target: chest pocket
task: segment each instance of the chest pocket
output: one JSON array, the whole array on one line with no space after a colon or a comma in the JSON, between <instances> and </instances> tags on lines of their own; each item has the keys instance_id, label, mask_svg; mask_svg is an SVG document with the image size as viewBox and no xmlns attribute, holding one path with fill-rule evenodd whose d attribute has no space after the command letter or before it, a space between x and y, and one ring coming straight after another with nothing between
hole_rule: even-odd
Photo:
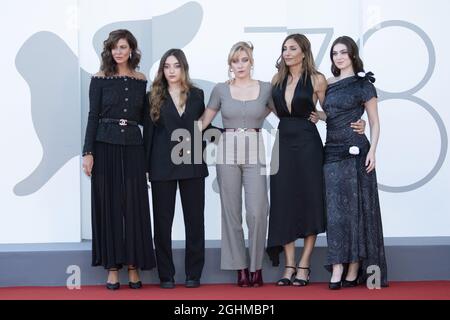
<instances>
[{"instance_id":1,"label":"chest pocket","mask_svg":"<svg viewBox=\"0 0 450 320\"><path fill-rule=\"evenodd\" d=\"M113 106L111 105L115 105L118 103L119 97L117 92L115 88L103 88L102 97L102 105L106 107Z\"/></svg>"}]
</instances>

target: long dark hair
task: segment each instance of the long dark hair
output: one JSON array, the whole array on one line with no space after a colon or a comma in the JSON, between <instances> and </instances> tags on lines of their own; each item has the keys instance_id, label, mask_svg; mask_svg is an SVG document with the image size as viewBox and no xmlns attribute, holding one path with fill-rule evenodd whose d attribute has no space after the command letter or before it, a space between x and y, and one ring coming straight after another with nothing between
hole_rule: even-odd
<instances>
[{"instance_id":1,"label":"long dark hair","mask_svg":"<svg viewBox=\"0 0 450 320\"><path fill-rule=\"evenodd\" d=\"M356 74L364 71L364 66L362 61L359 55L359 49L355 41L351 37L345 36L341 36L336 39L333 43L331 47L330 54L331 64L331 72L335 77L340 76L341 70L334 65L333 56L333 51L336 44L342 44L346 46L348 53L349 57L351 60L354 73Z\"/></svg>"},{"instance_id":2,"label":"long dark hair","mask_svg":"<svg viewBox=\"0 0 450 320\"><path fill-rule=\"evenodd\" d=\"M168 83L164 73L164 66L168 57L172 56L177 59L181 67L181 89L180 104L184 105L187 99L188 92L194 87L190 79L189 72L189 66L184 52L180 49L169 49L162 57L154 80L152 84L150 98L150 116L154 123L159 120L161 108L165 100L169 93L168 90Z\"/></svg>"},{"instance_id":3,"label":"long dark hair","mask_svg":"<svg viewBox=\"0 0 450 320\"><path fill-rule=\"evenodd\" d=\"M276 86L280 86L289 73L289 68L286 64L283 57L283 49L286 43L289 39L293 39L299 46L301 50L305 57L302 63L303 73L305 76L303 80L304 82L309 75L314 75L319 73L316 67L311 48L311 44L309 40L305 35L296 33L297 34L292 34L286 37L283 42L281 48L281 54L276 63L276 67L278 71L274 78L273 85Z\"/></svg>"},{"instance_id":4,"label":"long dark hair","mask_svg":"<svg viewBox=\"0 0 450 320\"><path fill-rule=\"evenodd\" d=\"M120 29L111 32L108 37L103 43L103 50L101 54L101 65L100 70L107 76L111 76L117 74L117 64L112 55L112 50L117 44L120 39L125 39L130 47L131 51L131 58L128 59L128 66L132 71L136 70L139 66L140 61L141 57L141 53L138 47L137 41L133 34L129 31L124 29Z\"/></svg>"}]
</instances>

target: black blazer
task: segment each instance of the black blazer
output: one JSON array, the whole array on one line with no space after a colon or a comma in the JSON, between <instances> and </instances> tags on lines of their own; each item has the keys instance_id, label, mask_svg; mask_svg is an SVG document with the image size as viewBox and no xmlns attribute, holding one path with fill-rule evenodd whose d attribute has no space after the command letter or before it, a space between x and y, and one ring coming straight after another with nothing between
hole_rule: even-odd
<instances>
[{"instance_id":1,"label":"black blazer","mask_svg":"<svg viewBox=\"0 0 450 320\"><path fill-rule=\"evenodd\" d=\"M139 124L143 124L143 118L144 110L148 110L148 105L146 95L146 87L147 81L138 79L131 77L97 77L93 76L91 80L89 91L89 95L90 107L83 150L83 154L90 153L95 153L94 146L95 141L99 141L113 144L128 145L143 145L142 134L140 128L136 125L119 126L117 123L98 123L102 118L131 120Z\"/></svg>"},{"instance_id":2,"label":"black blazer","mask_svg":"<svg viewBox=\"0 0 450 320\"><path fill-rule=\"evenodd\" d=\"M160 117L156 123L151 120L149 111L144 116L144 144L146 151L147 165L150 181L163 181L205 177L208 176L208 170L206 165L203 160L203 151L206 144L203 140L202 136L197 127L194 127L194 122L198 120L202 115L205 109L204 96L203 90L196 88L191 88L187 98L185 112L180 116L169 94L167 96L161 108ZM178 129L185 129L185 135L177 134L174 137L175 141L172 141L172 133ZM171 158L172 154L178 159L181 163L174 163ZM194 139L195 136L201 137L195 143Z\"/></svg>"}]
</instances>

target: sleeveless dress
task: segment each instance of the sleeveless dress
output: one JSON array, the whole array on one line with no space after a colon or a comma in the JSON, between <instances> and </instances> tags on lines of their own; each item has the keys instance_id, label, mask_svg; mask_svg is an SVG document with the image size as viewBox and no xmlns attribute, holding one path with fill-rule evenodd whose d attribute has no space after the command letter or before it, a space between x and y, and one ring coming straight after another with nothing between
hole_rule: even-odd
<instances>
[{"instance_id":1,"label":"sleeveless dress","mask_svg":"<svg viewBox=\"0 0 450 320\"><path fill-rule=\"evenodd\" d=\"M333 264L343 264L355 262L360 262L359 280L363 282L367 275L367 269L370 265L379 267L381 279L381 286L387 286L387 272L376 173L374 169L371 173L366 172L365 160L370 147L367 137L354 132L349 123L359 120L364 112L364 103L377 96L376 89L370 81L368 76L364 77L353 76L329 85L327 90L323 108L327 116L327 135L325 147L324 173L326 197L327 223L327 236L328 248L325 267L331 272ZM351 146L354 150L359 150L359 154L350 153Z\"/></svg>"},{"instance_id":2,"label":"sleeveless dress","mask_svg":"<svg viewBox=\"0 0 450 320\"><path fill-rule=\"evenodd\" d=\"M303 77L297 83L291 105L291 112L289 112L285 99L285 94L287 79L279 86L273 88L272 93L275 108L280 121L278 127L278 136L272 154L271 172L275 172L278 164L278 172L270 177L270 210L267 252L274 266L279 266L279 255L285 245L298 239L324 232L326 227L326 218L324 209L323 162L323 145L315 124L308 120L311 112L315 110L313 99L314 92L310 76ZM276 154L279 149L278 158Z\"/></svg>"}]
</instances>

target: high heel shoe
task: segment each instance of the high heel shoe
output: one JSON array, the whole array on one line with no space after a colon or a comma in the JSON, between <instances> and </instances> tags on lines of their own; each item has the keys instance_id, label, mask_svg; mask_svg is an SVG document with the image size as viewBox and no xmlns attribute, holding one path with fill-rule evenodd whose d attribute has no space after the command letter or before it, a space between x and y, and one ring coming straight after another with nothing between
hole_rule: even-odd
<instances>
[{"instance_id":1,"label":"high heel shoe","mask_svg":"<svg viewBox=\"0 0 450 320\"><path fill-rule=\"evenodd\" d=\"M343 280L342 281L342 287L345 288L354 287L358 286L361 275L361 270L358 270L358 271L357 275L355 279L350 281L345 279Z\"/></svg>"},{"instance_id":2,"label":"high heel shoe","mask_svg":"<svg viewBox=\"0 0 450 320\"><path fill-rule=\"evenodd\" d=\"M337 281L339 282L329 282L329 289L332 290L337 290L341 289L342 285L342 281Z\"/></svg>"},{"instance_id":3,"label":"high heel shoe","mask_svg":"<svg viewBox=\"0 0 450 320\"><path fill-rule=\"evenodd\" d=\"M251 272L250 278L251 284L254 287L259 287L263 286L262 269L258 269L260 270L256 270L256 272Z\"/></svg>"},{"instance_id":4,"label":"high heel shoe","mask_svg":"<svg viewBox=\"0 0 450 320\"><path fill-rule=\"evenodd\" d=\"M341 289L343 283L342 276L341 274L341 280L340 280L336 282L332 282L330 281L328 286L329 286L330 291L331 290L337 290Z\"/></svg>"},{"instance_id":5,"label":"high heel shoe","mask_svg":"<svg viewBox=\"0 0 450 320\"><path fill-rule=\"evenodd\" d=\"M309 270L308 271L307 279L306 280L304 279L295 278L292 282L293 285L296 286L307 286L309 283L311 271L312 270L308 267L297 267L297 269ZM298 275L298 272L297 273Z\"/></svg>"},{"instance_id":6,"label":"high heel shoe","mask_svg":"<svg viewBox=\"0 0 450 320\"><path fill-rule=\"evenodd\" d=\"M112 283L106 282L106 288L109 290L116 290L120 289L120 282ZM110 269L107 271L114 272L118 271L118 269L113 268L115 269Z\"/></svg>"},{"instance_id":7,"label":"high heel shoe","mask_svg":"<svg viewBox=\"0 0 450 320\"><path fill-rule=\"evenodd\" d=\"M358 279L356 278L355 280L351 281L346 280L342 280L342 286L343 288L356 287L358 284Z\"/></svg>"},{"instance_id":8,"label":"high heel shoe","mask_svg":"<svg viewBox=\"0 0 450 320\"><path fill-rule=\"evenodd\" d=\"M294 269L295 271L291 274L290 278L282 278L277 281L277 285L280 286L288 286L292 285L292 278L296 276L296 272L297 271L296 267L292 266L285 266L285 269L290 268L290 269Z\"/></svg>"},{"instance_id":9,"label":"high heel shoe","mask_svg":"<svg viewBox=\"0 0 450 320\"><path fill-rule=\"evenodd\" d=\"M244 269L242 269L237 271L238 276L237 285L241 287L250 287L251 285L250 279L249 272L248 268Z\"/></svg>"},{"instance_id":10,"label":"high heel shoe","mask_svg":"<svg viewBox=\"0 0 450 320\"><path fill-rule=\"evenodd\" d=\"M140 280L136 282L133 282L129 281L129 287L132 289L138 289L142 288L142 283ZM133 271L137 269L133 267L129 267L128 270L129 271Z\"/></svg>"}]
</instances>

